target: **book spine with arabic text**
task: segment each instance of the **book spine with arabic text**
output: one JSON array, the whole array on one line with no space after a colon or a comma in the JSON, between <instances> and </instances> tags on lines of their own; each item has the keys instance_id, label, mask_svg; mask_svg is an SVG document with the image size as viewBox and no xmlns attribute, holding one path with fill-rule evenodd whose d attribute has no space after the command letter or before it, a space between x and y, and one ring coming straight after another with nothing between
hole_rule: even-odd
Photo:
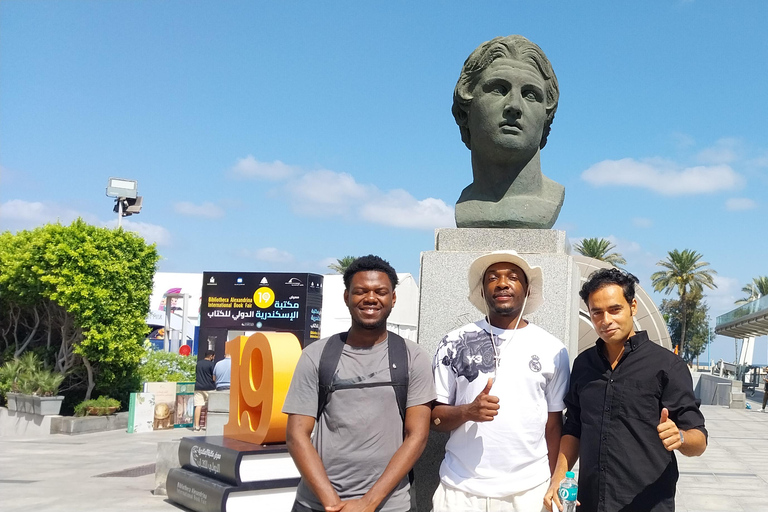
<instances>
[{"instance_id":1,"label":"book spine with arabic text","mask_svg":"<svg viewBox=\"0 0 768 512\"><path fill-rule=\"evenodd\" d=\"M210 476L224 482L234 485L243 484L238 476L237 466L240 462L240 451L215 444L205 442L203 437L187 437L181 439L179 447L179 460L182 467L201 474Z\"/></svg>"}]
</instances>

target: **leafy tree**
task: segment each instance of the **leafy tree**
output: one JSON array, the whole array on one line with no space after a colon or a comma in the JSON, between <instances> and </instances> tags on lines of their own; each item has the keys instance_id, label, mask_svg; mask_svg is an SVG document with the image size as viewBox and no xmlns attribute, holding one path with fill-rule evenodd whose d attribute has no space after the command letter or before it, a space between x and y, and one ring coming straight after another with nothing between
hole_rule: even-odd
<instances>
[{"instance_id":1,"label":"leafy tree","mask_svg":"<svg viewBox=\"0 0 768 512\"><path fill-rule=\"evenodd\" d=\"M358 258L354 256L346 256L336 260L336 263L328 264L328 268L338 274L344 274L345 270Z\"/></svg>"},{"instance_id":2,"label":"leafy tree","mask_svg":"<svg viewBox=\"0 0 768 512\"><path fill-rule=\"evenodd\" d=\"M680 355L689 363L696 359L697 365L699 355L704 352L709 343L715 338L714 330L710 328L710 318L708 314L708 306L703 299L702 290L693 290L687 294L685 299L686 303L683 307L682 300L663 300L659 309L665 319L673 344L681 347ZM683 314L687 315L685 321L687 331L685 343L681 339L683 319Z\"/></svg>"},{"instance_id":3,"label":"leafy tree","mask_svg":"<svg viewBox=\"0 0 768 512\"><path fill-rule=\"evenodd\" d=\"M575 244L574 248L578 253L588 257L607 262L615 266L625 265L626 261L620 253L614 252L610 252L616 247L609 240L602 238L585 238L580 242Z\"/></svg>"},{"instance_id":4,"label":"leafy tree","mask_svg":"<svg viewBox=\"0 0 768 512\"><path fill-rule=\"evenodd\" d=\"M753 278L753 282L746 285L742 288L742 292L746 293L747 297L735 301L735 304L740 305L756 300L764 296L768 295L768 276L761 276Z\"/></svg>"},{"instance_id":5,"label":"leafy tree","mask_svg":"<svg viewBox=\"0 0 768 512\"><path fill-rule=\"evenodd\" d=\"M714 276L718 273L709 267L709 263L701 261L702 255L695 251L686 249L682 251L674 250L669 252L666 260L661 260L656 264L666 269L654 273L651 277L654 290L658 292L663 291L668 295L671 291L676 290L680 298L681 313L680 318L680 346L684 348L686 341L687 320L688 318L686 310L689 303L686 299L689 292L696 291L701 292L704 286L713 289L717 287L714 282Z\"/></svg>"},{"instance_id":6,"label":"leafy tree","mask_svg":"<svg viewBox=\"0 0 768 512\"><path fill-rule=\"evenodd\" d=\"M119 229L113 230L91 226L79 219L68 226L49 224L32 230L0 234L0 313L0 337L3 353L15 357L28 350L43 354L45 364L52 364L59 373L68 375L64 390L84 387L87 400L95 388L111 395L124 397L138 385L137 367L143 353L142 345L147 329L145 321L158 255L154 247L135 234Z\"/></svg>"}]
</instances>

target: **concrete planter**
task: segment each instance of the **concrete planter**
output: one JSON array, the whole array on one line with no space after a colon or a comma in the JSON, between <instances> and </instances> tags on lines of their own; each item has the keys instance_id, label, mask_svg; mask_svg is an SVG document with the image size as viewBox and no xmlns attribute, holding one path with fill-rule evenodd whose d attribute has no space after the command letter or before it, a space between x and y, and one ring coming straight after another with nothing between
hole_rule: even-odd
<instances>
[{"instance_id":1,"label":"concrete planter","mask_svg":"<svg viewBox=\"0 0 768 512\"><path fill-rule=\"evenodd\" d=\"M33 395L28 395L20 393L16 395L16 402L17 412L23 413L34 414L34 408L33 399L34 399Z\"/></svg>"},{"instance_id":2,"label":"concrete planter","mask_svg":"<svg viewBox=\"0 0 768 512\"><path fill-rule=\"evenodd\" d=\"M33 410L34 414L42 416L51 415L58 415L60 411L64 397L65 396L53 396L49 397L33 396Z\"/></svg>"},{"instance_id":3,"label":"concrete planter","mask_svg":"<svg viewBox=\"0 0 768 512\"><path fill-rule=\"evenodd\" d=\"M93 416L75 417L65 416L55 417L51 419L51 434L56 434L75 435L114 430L127 430L129 412L122 412L106 416Z\"/></svg>"},{"instance_id":4,"label":"concrete planter","mask_svg":"<svg viewBox=\"0 0 768 512\"><path fill-rule=\"evenodd\" d=\"M18 410L17 405L17 398L19 394L18 393L8 392L6 394L7 406L9 411L13 411L14 412Z\"/></svg>"}]
</instances>

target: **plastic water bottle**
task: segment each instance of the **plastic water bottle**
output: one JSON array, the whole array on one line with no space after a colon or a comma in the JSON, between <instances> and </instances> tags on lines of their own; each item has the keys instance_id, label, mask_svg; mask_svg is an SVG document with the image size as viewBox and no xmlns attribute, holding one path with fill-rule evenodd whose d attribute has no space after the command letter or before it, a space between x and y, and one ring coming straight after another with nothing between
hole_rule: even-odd
<instances>
[{"instance_id":1,"label":"plastic water bottle","mask_svg":"<svg viewBox=\"0 0 768 512\"><path fill-rule=\"evenodd\" d=\"M569 471L566 474L566 478L561 481L558 493L559 498L563 506L563 512L575 512L576 510L578 485L573 472Z\"/></svg>"}]
</instances>

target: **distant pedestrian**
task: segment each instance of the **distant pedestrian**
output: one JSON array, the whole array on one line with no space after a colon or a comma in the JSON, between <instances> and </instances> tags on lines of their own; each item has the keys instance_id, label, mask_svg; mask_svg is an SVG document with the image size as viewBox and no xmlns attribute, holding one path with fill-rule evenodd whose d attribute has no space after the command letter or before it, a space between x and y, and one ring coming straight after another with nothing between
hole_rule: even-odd
<instances>
[{"instance_id":1,"label":"distant pedestrian","mask_svg":"<svg viewBox=\"0 0 768 512\"><path fill-rule=\"evenodd\" d=\"M215 381L216 391L224 391L230 389L231 373L231 355L226 354L225 358L216 363L212 373Z\"/></svg>"},{"instance_id":2,"label":"distant pedestrian","mask_svg":"<svg viewBox=\"0 0 768 512\"><path fill-rule=\"evenodd\" d=\"M215 354L212 350L205 351L204 359L198 361L196 368L196 375L194 401L194 431L200 431L200 420L202 409L207 403L208 397L208 392L215 389L215 384L213 378L213 373L214 365L213 361Z\"/></svg>"},{"instance_id":3,"label":"distant pedestrian","mask_svg":"<svg viewBox=\"0 0 768 512\"><path fill-rule=\"evenodd\" d=\"M762 404L762 412L766 412L766 405L768 402L768 367L765 368L766 375L763 380L764 380L764 390Z\"/></svg>"}]
</instances>

